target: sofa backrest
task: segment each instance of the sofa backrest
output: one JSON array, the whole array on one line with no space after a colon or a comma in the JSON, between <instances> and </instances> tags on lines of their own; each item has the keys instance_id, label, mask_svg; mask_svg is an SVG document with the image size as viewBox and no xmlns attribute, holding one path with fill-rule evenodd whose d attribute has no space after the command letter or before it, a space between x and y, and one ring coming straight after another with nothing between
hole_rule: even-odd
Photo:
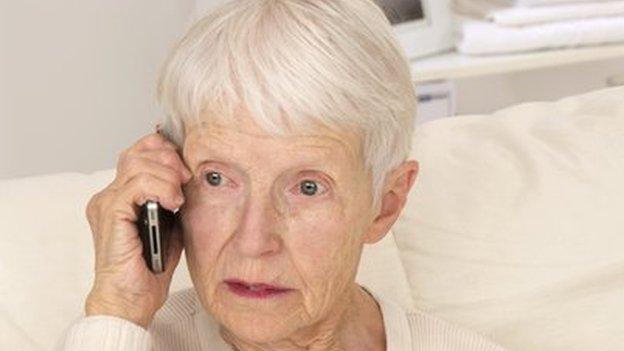
<instances>
[{"instance_id":1,"label":"sofa backrest","mask_svg":"<svg viewBox=\"0 0 624 351\"><path fill-rule=\"evenodd\" d=\"M482 333L512 350L620 350L624 348L624 87L601 89L555 101L527 102L499 110L490 115L466 115L425 123L415 134L412 158L419 160L420 173L402 215L393 228L411 284L414 300L418 308Z\"/></svg>"}]
</instances>

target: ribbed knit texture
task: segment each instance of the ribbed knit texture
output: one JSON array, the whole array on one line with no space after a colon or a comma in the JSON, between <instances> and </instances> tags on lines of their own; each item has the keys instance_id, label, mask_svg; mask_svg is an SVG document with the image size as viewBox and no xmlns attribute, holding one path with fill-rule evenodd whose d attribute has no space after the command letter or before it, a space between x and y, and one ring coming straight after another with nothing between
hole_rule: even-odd
<instances>
[{"instance_id":1,"label":"ribbed knit texture","mask_svg":"<svg viewBox=\"0 0 624 351\"><path fill-rule=\"evenodd\" d=\"M152 351L178 350L183 351L230 351L234 350L220 337L218 323L202 307L193 288L189 288L172 294L163 307L157 313L148 331L129 321L110 316L90 316L78 320L70 327L60 344L63 351L93 350ZM480 335L419 311L406 312L394 301L384 299L369 288L361 286L373 296L378 303L382 313L387 342L385 351L450 351L454 350L471 351L504 351L505 349Z\"/></svg>"},{"instance_id":2,"label":"ribbed knit texture","mask_svg":"<svg viewBox=\"0 0 624 351\"><path fill-rule=\"evenodd\" d=\"M142 327L134 323L124 319L112 316L97 315L85 317L75 324L68 330L63 348L67 350L84 351L102 350L103 351L122 350L151 351L151 339L148 331Z\"/></svg>"},{"instance_id":3,"label":"ribbed knit texture","mask_svg":"<svg viewBox=\"0 0 624 351\"><path fill-rule=\"evenodd\" d=\"M465 329L459 328L443 320L418 312L413 312L408 315L409 324L410 324L413 339L416 344L413 350L441 351L448 350L484 350L499 351L505 349L489 340L477 334Z\"/></svg>"}]
</instances>

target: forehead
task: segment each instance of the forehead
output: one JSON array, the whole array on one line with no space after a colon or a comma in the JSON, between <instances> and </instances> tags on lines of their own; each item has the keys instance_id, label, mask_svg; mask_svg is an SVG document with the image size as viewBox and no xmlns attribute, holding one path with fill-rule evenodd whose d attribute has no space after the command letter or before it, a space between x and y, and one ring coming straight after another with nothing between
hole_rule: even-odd
<instances>
[{"instance_id":1,"label":"forehead","mask_svg":"<svg viewBox=\"0 0 624 351\"><path fill-rule=\"evenodd\" d=\"M270 135L249 118L243 118L233 126L229 126L212 121L203 121L187 128L187 136L184 146L184 156L191 166L210 157L216 157L229 159L235 162L239 160L247 159L251 161L270 160L272 164L299 162L327 164L337 163L341 166L357 167L361 161L357 138L355 134L345 133L338 133L327 130L317 130L303 134L289 134L282 136Z\"/></svg>"}]
</instances>

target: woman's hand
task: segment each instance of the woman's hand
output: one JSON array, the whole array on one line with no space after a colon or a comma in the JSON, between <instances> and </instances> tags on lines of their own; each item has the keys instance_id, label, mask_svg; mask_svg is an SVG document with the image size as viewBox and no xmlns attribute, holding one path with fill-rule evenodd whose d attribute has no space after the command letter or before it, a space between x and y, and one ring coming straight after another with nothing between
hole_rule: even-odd
<instances>
[{"instance_id":1,"label":"woman's hand","mask_svg":"<svg viewBox=\"0 0 624 351\"><path fill-rule=\"evenodd\" d=\"M98 314L112 315L129 320L147 329L155 313L166 301L173 272L179 261L183 246L181 229L176 225L171 236L165 271L159 274L155 274L149 270L142 255L143 246L138 233L137 223L141 205L149 199L159 201L162 206L172 211L183 204L184 198L181 186L192 178L191 172L187 169L176 150L176 146L157 133L153 133L144 137L131 147L121 153L118 161L116 176L112 183L91 198L86 209L86 215L92 231L95 251L95 276L94 283L85 303L86 316Z\"/></svg>"}]
</instances>

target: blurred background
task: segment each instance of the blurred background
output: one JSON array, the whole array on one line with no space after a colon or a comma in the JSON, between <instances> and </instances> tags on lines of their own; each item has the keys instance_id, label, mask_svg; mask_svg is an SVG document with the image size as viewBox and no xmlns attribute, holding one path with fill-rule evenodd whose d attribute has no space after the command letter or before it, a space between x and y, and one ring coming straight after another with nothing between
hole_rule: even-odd
<instances>
[{"instance_id":1,"label":"blurred background","mask_svg":"<svg viewBox=\"0 0 624 351\"><path fill-rule=\"evenodd\" d=\"M161 112L156 104L155 91L157 73L172 45L201 14L225 0L146 0L18 1L0 0L0 179L31 176L59 172L90 172L114 167L119 153L145 134L152 132ZM609 43L589 42L585 45L570 45L566 48L549 47L516 49L512 52L470 52L470 46L461 42L471 38L457 17L462 11L474 20L495 23L499 8L474 10L466 0L463 8L451 1L441 0L426 1L388 0L379 2L401 36L419 31L426 36L439 35L435 53L426 55L410 55L415 84L419 95L418 124L441 118L459 118L463 115L489 113L497 109L524 101L550 100L603 87L624 84L624 43L617 36L619 28L610 27ZM506 29L518 34L520 28ZM595 25L596 31L607 30Z\"/></svg>"}]
</instances>

